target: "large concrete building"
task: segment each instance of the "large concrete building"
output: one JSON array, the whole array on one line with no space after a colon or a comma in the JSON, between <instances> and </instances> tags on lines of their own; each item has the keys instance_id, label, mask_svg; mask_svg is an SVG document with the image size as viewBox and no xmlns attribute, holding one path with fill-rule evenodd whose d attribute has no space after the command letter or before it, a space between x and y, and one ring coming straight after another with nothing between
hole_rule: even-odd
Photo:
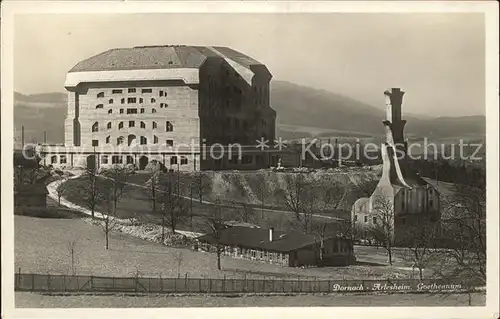
<instances>
[{"instance_id":1,"label":"large concrete building","mask_svg":"<svg viewBox=\"0 0 500 319\"><path fill-rule=\"evenodd\" d=\"M405 239L412 227L418 226L427 223L438 225L441 217L440 212L440 196L438 190L409 168L407 161L408 146L404 136L404 128L406 121L401 119L401 108L404 92L398 88L394 88L390 91L385 91L386 101L386 119L384 123L386 141L381 148L383 162L382 175L379 183L370 197L358 199L353 205L351 213L352 220L361 238L368 239L373 239L371 230L384 231L386 236L391 238L394 243L401 244Z\"/></svg>"},{"instance_id":2,"label":"large concrete building","mask_svg":"<svg viewBox=\"0 0 500 319\"><path fill-rule=\"evenodd\" d=\"M142 170L151 160L157 160L167 167L174 165L182 170L225 169L250 169L268 167L272 156L255 148L256 139L275 140L276 113L270 106L270 81L272 76L266 66L246 55L226 47L210 47L165 45L112 49L81 61L68 72L64 86L68 92L68 111L65 123L65 144L60 146L41 145L38 151L45 156L44 164L56 166L91 166L104 167L116 164L132 164ZM242 157L238 148L230 145L236 143L243 146Z\"/></svg>"}]
</instances>

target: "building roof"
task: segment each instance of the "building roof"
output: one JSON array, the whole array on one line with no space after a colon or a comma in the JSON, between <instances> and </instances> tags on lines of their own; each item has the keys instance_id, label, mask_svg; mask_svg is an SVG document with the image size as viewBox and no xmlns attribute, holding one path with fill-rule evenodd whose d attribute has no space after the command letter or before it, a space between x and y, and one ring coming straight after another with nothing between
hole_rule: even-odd
<instances>
[{"instance_id":1,"label":"building roof","mask_svg":"<svg viewBox=\"0 0 500 319\"><path fill-rule=\"evenodd\" d=\"M229 60L241 67L248 69L253 65L263 65L254 59L242 53L226 47L220 47L173 45L158 45L156 46L138 46L131 48L117 48L106 51L86 59L75 65L69 72L105 71L116 70L164 69L189 68L199 68L208 57L221 57Z\"/></svg>"},{"instance_id":2,"label":"building roof","mask_svg":"<svg viewBox=\"0 0 500 319\"><path fill-rule=\"evenodd\" d=\"M221 234L220 243L230 246L238 246L248 248L258 249L267 251L288 252L313 244L319 241L318 237L314 235L297 232L291 232L287 233L274 230L274 240L269 242L269 229L243 227L241 226L235 226L224 229ZM199 241L214 244L216 241L212 234L208 234L197 238Z\"/></svg>"}]
</instances>

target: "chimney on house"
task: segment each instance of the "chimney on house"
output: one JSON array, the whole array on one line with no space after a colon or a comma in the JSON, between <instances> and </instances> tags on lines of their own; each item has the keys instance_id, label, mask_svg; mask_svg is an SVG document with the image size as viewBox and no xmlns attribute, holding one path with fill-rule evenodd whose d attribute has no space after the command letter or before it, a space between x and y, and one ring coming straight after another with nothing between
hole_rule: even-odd
<instances>
[{"instance_id":1,"label":"chimney on house","mask_svg":"<svg viewBox=\"0 0 500 319\"><path fill-rule=\"evenodd\" d=\"M269 241L270 241L272 242L274 238L274 228L270 228L269 231Z\"/></svg>"}]
</instances>

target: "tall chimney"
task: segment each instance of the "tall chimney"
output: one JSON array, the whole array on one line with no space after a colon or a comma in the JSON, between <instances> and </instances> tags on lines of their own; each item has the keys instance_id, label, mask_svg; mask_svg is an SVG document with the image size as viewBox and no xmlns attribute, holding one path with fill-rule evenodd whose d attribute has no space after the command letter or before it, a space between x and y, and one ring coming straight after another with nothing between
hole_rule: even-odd
<instances>
[{"instance_id":1,"label":"tall chimney","mask_svg":"<svg viewBox=\"0 0 500 319\"><path fill-rule=\"evenodd\" d=\"M273 242L271 241L273 241L274 233L274 228L270 228L269 231L269 241Z\"/></svg>"}]
</instances>

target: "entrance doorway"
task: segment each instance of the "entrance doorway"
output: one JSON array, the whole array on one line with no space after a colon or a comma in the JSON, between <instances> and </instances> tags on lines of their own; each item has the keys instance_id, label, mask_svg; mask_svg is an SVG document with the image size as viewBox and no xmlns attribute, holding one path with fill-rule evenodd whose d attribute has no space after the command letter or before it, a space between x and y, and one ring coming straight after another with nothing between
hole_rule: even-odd
<instances>
[{"instance_id":1,"label":"entrance doorway","mask_svg":"<svg viewBox=\"0 0 500 319\"><path fill-rule=\"evenodd\" d=\"M86 161L86 167L90 169L95 169L96 167L96 156L94 155L88 155Z\"/></svg>"},{"instance_id":2,"label":"entrance doorway","mask_svg":"<svg viewBox=\"0 0 500 319\"><path fill-rule=\"evenodd\" d=\"M128 155L126 161L127 164L134 164L134 160L133 156Z\"/></svg>"},{"instance_id":3,"label":"entrance doorway","mask_svg":"<svg viewBox=\"0 0 500 319\"><path fill-rule=\"evenodd\" d=\"M140 170L144 170L149 162L148 158L146 156L142 156L139 160L139 168Z\"/></svg>"}]
</instances>

